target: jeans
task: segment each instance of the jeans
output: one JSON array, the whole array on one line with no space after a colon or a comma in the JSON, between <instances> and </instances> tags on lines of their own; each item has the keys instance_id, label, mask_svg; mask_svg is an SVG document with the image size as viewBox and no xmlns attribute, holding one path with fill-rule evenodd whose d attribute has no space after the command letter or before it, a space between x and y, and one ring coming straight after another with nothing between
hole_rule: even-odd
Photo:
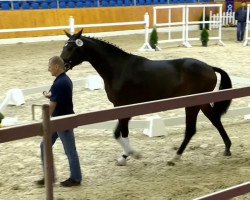
<instances>
[{"instance_id":1,"label":"jeans","mask_svg":"<svg viewBox=\"0 0 250 200\"><path fill-rule=\"evenodd\" d=\"M237 25L237 41L243 41L244 37L245 28L246 26L246 22L239 22L238 20Z\"/></svg>"},{"instance_id":2,"label":"jeans","mask_svg":"<svg viewBox=\"0 0 250 200\"><path fill-rule=\"evenodd\" d=\"M82 180L82 176L81 171L79 159L75 144L75 139L73 130L65 130L67 131L54 132L56 133L52 134L52 146L56 141L58 137L59 137L62 142L64 149L65 153L67 156L69 162L70 172L70 178L76 181L80 181ZM43 140L40 145L41 154L41 158L43 169L44 167L44 145Z\"/></svg>"}]
</instances>

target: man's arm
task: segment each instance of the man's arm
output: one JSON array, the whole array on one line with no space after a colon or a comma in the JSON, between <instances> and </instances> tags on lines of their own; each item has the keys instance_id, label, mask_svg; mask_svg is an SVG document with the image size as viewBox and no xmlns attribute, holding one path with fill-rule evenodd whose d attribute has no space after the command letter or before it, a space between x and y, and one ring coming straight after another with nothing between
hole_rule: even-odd
<instances>
[{"instance_id":1,"label":"man's arm","mask_svg":"<svg viewBox=\"0 0 250 200\"><path fill-rule=\"evenodd\" d=\"M238 9L235 13L235 20L238 20L239 11Z\"/></svg>"},{"instance_id":2,"label":"man's arm","mask_svg":"<svg viewBox=\"0 0 250 200\"><path fill-rule=\"evenodd\" d=\"M57 102L50 101L49 108L50 116L51 116L55 109L56 108Z\"/></svg>"}]
</instances>

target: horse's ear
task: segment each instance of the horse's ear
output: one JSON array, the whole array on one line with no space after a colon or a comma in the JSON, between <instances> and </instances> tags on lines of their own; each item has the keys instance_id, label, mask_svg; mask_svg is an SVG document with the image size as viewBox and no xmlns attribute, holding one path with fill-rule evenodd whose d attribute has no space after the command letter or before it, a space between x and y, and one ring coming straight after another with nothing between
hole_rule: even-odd
<instances>
[{"instance_id":1,"label":"horse's ear","mask_svg":"<svg viewBox=\"0 0 250 200\"><path fill-rule=\"evenodd\" d=\"M77 33L76 34L76 38L80 38L81 34L82 36L83 29L82 29Z\"/></svg>"},{"instance_id":2,"label":"horse's ear","mask_svg":"<svg viewBox=\"0 0 250 200\"><path fill-rule=\"evenodd\" d=\"M64 30L65 33L68 38L72 37L71 36L68 32Z\"/></svg>"}]
</instances>

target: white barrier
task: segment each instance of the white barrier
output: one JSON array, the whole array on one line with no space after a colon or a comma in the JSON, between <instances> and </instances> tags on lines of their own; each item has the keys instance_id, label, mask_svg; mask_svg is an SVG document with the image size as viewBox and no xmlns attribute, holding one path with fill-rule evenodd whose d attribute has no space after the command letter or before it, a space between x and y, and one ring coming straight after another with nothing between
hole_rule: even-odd
<instances>
[{"instance_id":1,"label":"white barrier","mask_svg":"<svg viewBox=\"0 0 250 200\"><path fill-rule=\"evenodd\" d=\"M243 46L247 46L248 44L249 39L250 41L250 33L249 35L250 27L250 4L248 4L247 7L247 18L246 25L245 36L245 40Z\"/></svg>"},{"instance_id":2,"label":"white barrier","mask_svg":"<svg viewBox=\"0 0 250 200\"><path fill-rule=\"evenodd\" d=\"M91 24L82 24L76 25L75 22L74 18L71 16L70 16L69 20L69 24L68 26L64 26L44 27L28 28L8 29L2 29L1 28L0 33L20 32L29 32L36 31L55 30L62 30L69 29L69 31L72 35L74 33L76 28L90 28L103 27L122 26L129 26L133 25L140 26L144 26L145 31L144 38L145 36L145 40L143 46L139 49L142 51L151 51L152 49L148 42L149 28L149 17L148 13L145 13L144 17L144 21L124 22L111 23Z\"/></svg>"},{"instance_id":3,"label":"white barrier","mask_svg":"<svg viewBox=\"0 0 250 200\"><path fill-rule=\"evenodd\" d=\"M235 12L223 12L222 15L222 26L225 27L235 26L237 25L237 21L235 19ZM210 30L219 28L219 24L215 22L219 20L219 13L215 14L211 13L213 12L211 10L209 16L210 21L214 21L210 24Z\"/></svg>"},{"instance_id":4,"label":"white barrier","mask_svg":"<svg viewBox=\"0 0 250 200\"><path fill-rule=\"evenodd\" d=\"M23 94L22 90L21 90L17 88L16 89L12 89L7 92L6 96L3 101L0 105L0 111L1 113L4 112L4 111L8 104L9 105L19 106L25 103L24 95Z\"/></svg>"},{"instance_id":5,"label":"white barrier","mask_svg":"<svg viewBox=\"0 0 250 200\"><path fill-rule=\"evenodd\" d=\"M225 45L222 41L221 17L222 15L222 4L196 4L194 5L185 5L163 6L159 6L153 7L153 11L154 25L156 27L167 27L168 29L168 39L166 40L159 40L158 43L164 43L181 42L182 44L183 45L187 47L191 47L190 43L188 42L192 41L196 41L200 40L200 38L194 37L190 37L189 34L189 30L190 32L195 24L197 28L199 24L209 24L214 23L219 24L218 31L218 36L216 37L209 37L210 40L218 40L218 44ZM202 8L203 10L202 15L203 13L203 20L201 21L191 21L189 20L189 16L190 10L193 8ZM219 19L215 19L212 21L207 21L205 20L206 8L215 8L219 8ZM163 10L161 9L165 9L169 10L168 23L157 23L157 10ZM173 9L182 9L182 20L178 22L171 22L171 10ZM175 29L177 25L181 25L181 27L182 33L181 38L176 39L172 39L171 36L171 31Z\"/></svg>"},{"instance_id":6,"label":"white barrier","mask_svg":"<svg viewBox=\"0 0 250 200\"><path fill-rule=\"evenodd\" d=\"M182 45L186 45L185 42L186 42L185 35L185 12L186 6L184 5L173 5L169 6L157 6L153 7L153 26L157 28L162 27L167 27L168 37L168 39L162 40L158 40L159 45L160 44L162 43L181 42ZM157 10L168 10L168 22L166 23L157 23ZM182 21L176 22L172 22L172 9L182 9ZM180 38L174 39L171 36L172 30L179 27L180 25L182 33Z\"/></svg>"},{"instance_id":7,"label":"white barrier","mask_svg":"<svg viewBox=\"0 0 250 200\"><path fill-rule=\"evenodd\" d=\"M51 88L50 87L49 85L45 86L36 87L32 88L22 89L15 88L17 89L12 89L8 90L6 96L0 105L0 112L4 112L5 108L9 105L13 105L17 106L21 105L25 103L25 98L23 98L27 95L38 93L41 93L41 95L43 91L47 91ZM104 84L103 81L99 75L90 75L85 78L74 80L73 81L74 86L82 86L86 88L91 90L102 89L104 88Z\"/></svg>"}]
</instances>

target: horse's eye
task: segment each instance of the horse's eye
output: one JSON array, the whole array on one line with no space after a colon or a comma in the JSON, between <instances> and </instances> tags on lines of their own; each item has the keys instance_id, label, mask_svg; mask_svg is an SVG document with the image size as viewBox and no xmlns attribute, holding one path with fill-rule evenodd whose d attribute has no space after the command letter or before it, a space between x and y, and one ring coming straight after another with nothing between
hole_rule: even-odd
<instances>
[{"instance_id":1,"label":"horse's eye","mask_svg":"<svg viewBox=\"0 0 250 200\"><path fill-rule=\"evenodd\" d=\"M70 51L74 50L73 49L73 47L71 46L67 46L67 50Z\"/></svg>"}]
</instances>

